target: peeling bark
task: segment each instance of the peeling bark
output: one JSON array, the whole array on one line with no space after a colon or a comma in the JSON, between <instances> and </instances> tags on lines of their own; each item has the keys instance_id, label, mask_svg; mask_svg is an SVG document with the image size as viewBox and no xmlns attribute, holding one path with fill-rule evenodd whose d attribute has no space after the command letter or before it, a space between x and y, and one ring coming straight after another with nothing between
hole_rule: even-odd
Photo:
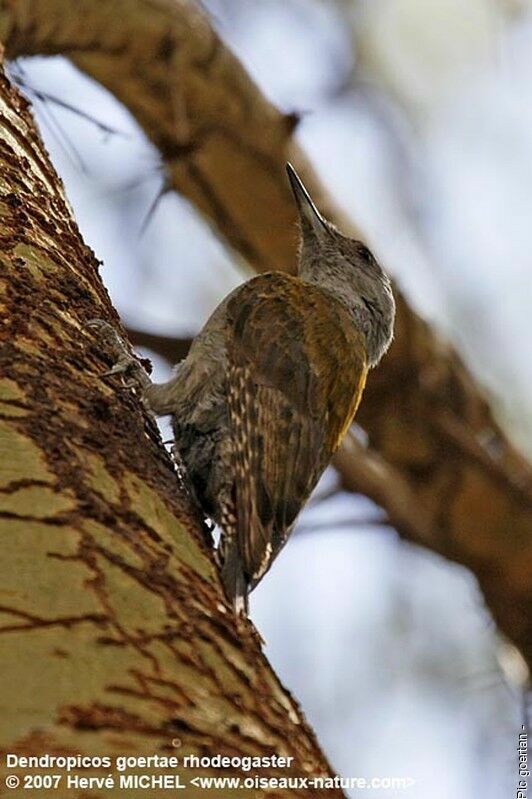
<instances>
[{"instance_id":1,"label":"peeling bark","mask_svg":"<svg viewBox=\"0 0 532 799\"><path fill-rule=\"evenodd\" d=\"M64 198L63 189L38 136L25 102L0 72L0 532L2 536L2 572L0 582L0 750L26 755L57 754L117 755L122 754L293 756L295 765L288 773L269 768L260 773L276 776L332 773L297 705L280 684L261 653L252 624L241 623L237 629L204 538L201 519L181 488L153 421L144 414L134 393L101 374L111 365L83 324L96 316L120 324L100 280L97 260L82 240ZM342 796L341 791L271 790L259 795L281 797ZM222 797L250 796L250 791L221 789L216 794ZM67 790L64 781L58 796L86 797L84 790ZM91 792L91 796L124 796L123 789ZM204 770L201 774L241 774L234 770ZM200 788L189 787L187 797L205 796ZM184 780L198 773L179 769ZM140 789L129 796L157 795Z\"/></svg>"},{"instance_id":2,"label":"peeling bark","mask_svg":"<svg viewBox=\"0 0 532 799\"><path fill-rule=\"evenodd\" d=\"M172 186L192 201L215 224L227 241L259 271L274 269L292 270L295 262L295 210L284 174L284 161L293 160L325 214L348 230L348 225L328 199L294 143L292 133L296 120L279 112L265 98L212 29L205 15L189 0L11 0L0 8L0 34L10 56L37 54L63 54L116 95L131 110L162 155ZM444 345L397 292L398 308L395 343L387 357L369 380L359 417L381 462L387 464L409 491L411 527L439 552L470 567L477 576L489 606L501 629L518 645L532 666L532 474L529 464L516 452L494 419L481 390L452 349ZM363 478L344 450L340 463L344 484L353 489L372 486L381 500L394 492ZM404 523L400 531L415 540Z\"/></svg>"}]
</instances>

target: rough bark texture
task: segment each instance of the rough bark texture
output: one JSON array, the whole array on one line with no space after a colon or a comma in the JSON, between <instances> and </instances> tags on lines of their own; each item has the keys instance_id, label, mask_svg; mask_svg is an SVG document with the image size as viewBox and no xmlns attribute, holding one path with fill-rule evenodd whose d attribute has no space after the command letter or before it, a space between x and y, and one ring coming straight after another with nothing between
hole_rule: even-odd
<instances>
[{"instance_id":1,"label":"rough bark texture","mask_svg":"<svg viewBox=\"0 0 532 799\"><path fill-rule=\"evenodd\" d=\"M105 317L120 325L98 276L98 262L82 241L25 103L1 73L0 78L0 524L2 560L0 587L0 749L21 754L144 754L257 755L286 754L296 757L292 774L331 773L296 704L281 686L262 655L252 626L243 622L238 629L223 596L209 549L203 543L201 522L181 489L152 420L145 416L135 395L113 379L100 377L109 364L83 323L93 317ZM341 796L340 791L266 790L260 796ZM68 790L63 780L59 796L124 796L123 790L92 791ZM251 796L250 791L220 789L218 797ZM186 797L205 796L205 791L190 786ZM155 791L127 791L128 796L160 795ZM173 749L172 739L180 739L182 747ZM199 773L181 771L185 780ZM284 773L271 769L264 772L280 777Z\"/></svg>"},{"instance_id":2,"label":"rough bark texture","mask_svg":"<svg viewBox=\"0 0 532 799\"><path fill-rule=\"evenodd\" d=\"M43 53L68 55L82 69L104 85L128 106L162 154L171 183L216 224L229 243L257 269L293 269L295 261L295 211L282 166L287 158L294 161L326 214L346 227L294 145L292 133L296 120L279 112L264 97L210 27L208 20L189 0L27 0L4 0L0 31L10 56ZM379 369L371 376L359 416L382 463L399 476L412 501L402 505L416 535L443 554L469 566L477 575L489 606L501 628L520 648L532 664L532 477L530 467L511 446L496 423L481 392L455 353L441 342L399 295L395 345ZM369 489L372 481L358 480L359 468L344 454L339 462L346 487ZM394 496L380 481L373 482L376 497ZM409 536L409 524L402 524L401 531Z\"/></svg>"}]
</instances>

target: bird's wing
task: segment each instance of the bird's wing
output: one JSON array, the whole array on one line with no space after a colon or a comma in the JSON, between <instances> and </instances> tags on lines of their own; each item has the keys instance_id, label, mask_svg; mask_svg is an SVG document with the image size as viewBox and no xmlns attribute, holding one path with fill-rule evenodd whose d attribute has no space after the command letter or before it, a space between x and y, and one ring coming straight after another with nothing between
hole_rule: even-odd
<instances>
[{"instance_id":1,"label":"bird's wing","mask_svg":"<svg viewBox=\"0 0 532 799\"><path fill-rule=\"evenodd\" d=\"M320 289L279 272L253 278L234 294L228 306L227 350L228 364L228 393L233 455L234 483L231 517L232 535L236 536L242 567L247 580L254 585L261 578L284 543L290 527L350 425L361 397L367 371L364 341L347 309Z\"/></svg>"}]
</instances>

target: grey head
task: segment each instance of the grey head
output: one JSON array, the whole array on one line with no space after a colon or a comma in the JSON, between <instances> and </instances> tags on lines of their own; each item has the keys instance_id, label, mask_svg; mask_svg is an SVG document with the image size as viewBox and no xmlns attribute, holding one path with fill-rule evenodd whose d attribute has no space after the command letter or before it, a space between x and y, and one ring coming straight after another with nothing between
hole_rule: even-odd
<instances>
[{"instance_id":1,"label":"grey head","mask_svg":"<svg viewBox=\"0 0 532 799\"><path fill-rule=\"evenodd\" d=\"M299 276L304 280L318 285L332 294L349 307L366 339L366 347L369 367L376 366L392 342L395 313L395 304L389 279L367 246L361 241L344 236L336 227L322 216L292 165L288 163L286 168L298 209L301 233L299 253Z\"/></svg>"}]
</instances>

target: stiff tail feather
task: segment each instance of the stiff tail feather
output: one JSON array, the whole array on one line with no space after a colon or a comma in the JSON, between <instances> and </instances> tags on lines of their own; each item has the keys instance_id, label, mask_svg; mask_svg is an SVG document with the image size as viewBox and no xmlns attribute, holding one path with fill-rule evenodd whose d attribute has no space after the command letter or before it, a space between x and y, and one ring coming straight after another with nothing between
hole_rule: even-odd
<instances>
[{"instance_id":1,"label":"stiff tail feather","mask_svg":"<svg viewBox=\"0 0 532 799\"><path fill-rule=\"evenodd\" d=\"M226 538L223 547L221 571L221 576L225 591L228 598L232 602L236 616L247 616L248 612L248 583L243 572L236 537Z\"/></svg>"}]
</instances>

